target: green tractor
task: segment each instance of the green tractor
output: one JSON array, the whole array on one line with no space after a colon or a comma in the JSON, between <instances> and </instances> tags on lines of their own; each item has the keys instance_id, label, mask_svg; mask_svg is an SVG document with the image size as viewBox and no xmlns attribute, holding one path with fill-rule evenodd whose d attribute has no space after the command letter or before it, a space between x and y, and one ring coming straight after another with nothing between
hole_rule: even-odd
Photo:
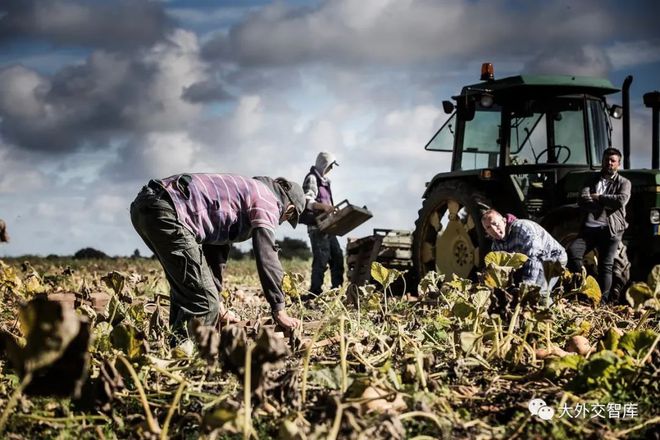
<instances>
[{"instance_id":1,"label":"green tractor","mask_svg":"<svg viewBox=\"0 0 660 440\"><path fill-rule=\"evenodd\" d=\"M622 274L630 267L632 279L645 279L653 265L660 262L660 172L658 168L658 110L660 102L658 91L644 96L644 103L653 109L653 147L652 169L630 170L629 114L629 88L633 77L626 78L622 90L623 107L609 104L605 97L620 91L608 80L573 76L516 76L494 80L491 65L487 63L482 67L482 82L463 87L460 94L443 103L444 111L451 116L426 145L428 151L452 152L451 171L435 175L427 185L413 236L413 276L420 277L431 270L468 277L480 268L491 244L481 225L480 214L486 206L539 222L565 247L574 239L579 229L581 217L576 203L578 194L590 175L600 169L602 152L612 145L612 123L623 116L623 165L620 173L632 181L633 189L627 208L627 219L630 224L615 262ZM618 289L628 280L618 279Z\"/></svg>"}]
</instances>

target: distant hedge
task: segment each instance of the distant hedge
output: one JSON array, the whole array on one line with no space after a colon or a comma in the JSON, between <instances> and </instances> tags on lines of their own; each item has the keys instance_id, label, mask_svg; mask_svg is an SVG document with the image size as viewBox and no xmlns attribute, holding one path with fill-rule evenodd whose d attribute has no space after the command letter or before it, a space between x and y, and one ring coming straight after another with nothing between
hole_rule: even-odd
<instances>
[{"instance_id":1,"label":"distant hedge","mask_svg":"<svg viewBox=\"0 0 660 440\"><path fill-rule=\"evenodd\" d=\"M111 258L103 252L93 248L85 248L76 252L73 257L75 259L106 259Z\"/></svg>"}]
</instances>

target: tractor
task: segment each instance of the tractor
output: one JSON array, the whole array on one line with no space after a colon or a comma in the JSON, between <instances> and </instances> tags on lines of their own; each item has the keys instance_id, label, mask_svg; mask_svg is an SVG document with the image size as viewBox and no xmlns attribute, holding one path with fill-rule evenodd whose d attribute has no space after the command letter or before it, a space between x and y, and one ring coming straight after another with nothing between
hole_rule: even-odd
<instances>
[{"instance_id":1,"label":"tractor","mask_svg":"<svg viewBox=\"0 0 660 440\"><path fill-rule=\"evenodd\" d=\"M623 118L622 166L620 173L632 182L632 195L627 207L627 219L630 225L625 234L615 262L623 274L630 268L632 279L645 279L653 265L660 262L660 184L658 130L659 92L644 95L644 105L653 109L652 169L630 169L630 117L629 92L633 77L627 76L622 87L622 106L610 104L605 98L620 91L609 80L574 76L545 76L523 75L494 79L492 64L486 62L482 67L481 82L465 86L452 101L443 101L443 109L450 117L425 146L427 151L452 152L451 171L437 174L427 184L413 235L412 254L413 264L412 275L416 280L431 270L470 278L480 268L491 244L481 224L480 214L488 207L538 222L564 246L568 246L579 232L581 217L576 198L588 178L600 169L602 152L613 145L612 133L614 120ZM613 291L623 288L627 275L618 280L614 278Z\"/></svg>"}]
</instances>

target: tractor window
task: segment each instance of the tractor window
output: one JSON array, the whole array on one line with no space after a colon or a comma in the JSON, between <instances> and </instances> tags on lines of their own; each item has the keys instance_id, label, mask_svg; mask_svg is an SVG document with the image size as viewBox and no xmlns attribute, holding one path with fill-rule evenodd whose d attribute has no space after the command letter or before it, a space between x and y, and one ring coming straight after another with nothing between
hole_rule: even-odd
<instances>
[{"instance_id":1,"label":"tractor window","mask_svg":"<svg viewBox=\"0 0 660 440\"><path fill-rule=\"evenodd\" d=\"M513 165L536 164L577 164L588 165L586 150L583 107L584 99L561 98L553 101L544 101L533 102L519 111L514 112L511 119L510 146L510 152L508 163Z\"/></svg>"},{"instance_id":2,"label":"tractor window","mask_svg":"<svg viewBox=\"0 0 660 440\"><path fill-rule=\"evenodd\" d=\"M556 162L560 163L588 165L586 154L584 123L584 117L582 109L582 105L575 105L568 109L556 113L554 124ZM571 101L576 104L581 103L581 101ZM563 150L560 146L566 147Z\"/></svg>"},{"instance_id":3,"label":"tractor window","mask_svg":"<svg viewBox=\"0 0 660 440\"><path fill-rule=\"evenodd\" d=\"M590 133L590 148L592 165L599 166L602 154L605 149L609 147L608 116L604 103L602 101L590 100L588 107L590 125L589 135Z\"/></svg>"},{"instance_id":4,"label":"tractor window","mask_svg":"<svg viewBox=\"0 0 660 440\"><path fill-rule=\"evenodd\" d=\"M467 170L494 167L498 166L500 149L499 140L499 133L501 121L501 109L497 106L487 109L480 108L475 113L474 119L465 122L465 127L463 143L463 148L461 152L460 169Z\"/></svg>"},{"instance_id":5,"label":"tractor window","mask_svg":"<svg viewBox=\"0 0 660 440\"><path fill-rule=\"evenodd\" d=\"M436 151L451 152L453 151L456 126L456 114L455 111L428 143L425 147L426 150Z\"/></svg>"},{"instance_id":6,"label":"tractor window","mask_svg":"<svg viewBox=\"0 0 660 440\"><path fill-rule=\"evenodd\" d=\"M516 165L532 164L536 163L536 157L539 157L541 152L547 149L547 140L546 119L544 113L534 113L528 116L512 118L511 123L510 149L509 164Z\"/></svg>"}]
</instances>

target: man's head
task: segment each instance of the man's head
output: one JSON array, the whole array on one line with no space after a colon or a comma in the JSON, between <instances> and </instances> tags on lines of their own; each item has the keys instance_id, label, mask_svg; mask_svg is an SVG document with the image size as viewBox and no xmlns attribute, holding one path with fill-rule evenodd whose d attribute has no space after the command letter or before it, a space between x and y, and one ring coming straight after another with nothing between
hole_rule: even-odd
<instances>
[{"instance_id":1,"label":"man's head","mask_svg":"<svg viewBox=\"0 0 660 440\"><path fill-rule=\"evenodd\" d=\"M506 219L497 211L493 209L489 209L483 213L481 219L482 225L487 234L493 239L498 240L503 240L506 236Z\"/></svg>"},{"instance_id":2,"label":"man's head","mask_svg":"<svg viewBox=\"0 0 660 440\"><path fill-rule=\"evenodd\" d=\"M618 170L620 166L622 154L618 149L614 148L608 148L603 152L602 161L602 168L601 170L603 174L611 176L615 174Z\"/></svg>"},{"instance_id":3,"label":"man's head","mask_svg":"<svg viewBox=\"0 0 660 440\"><path fill-rule=\"evenodd\" d=\"M288 180L282 177L278 177L273 181L281 187L289 203L284 206L283 213L280 222L288 220L293 228L297 226L300 215L305 208L306 200L304 193L300 185L294 182Z\"/></svg>"}]
</instances>

